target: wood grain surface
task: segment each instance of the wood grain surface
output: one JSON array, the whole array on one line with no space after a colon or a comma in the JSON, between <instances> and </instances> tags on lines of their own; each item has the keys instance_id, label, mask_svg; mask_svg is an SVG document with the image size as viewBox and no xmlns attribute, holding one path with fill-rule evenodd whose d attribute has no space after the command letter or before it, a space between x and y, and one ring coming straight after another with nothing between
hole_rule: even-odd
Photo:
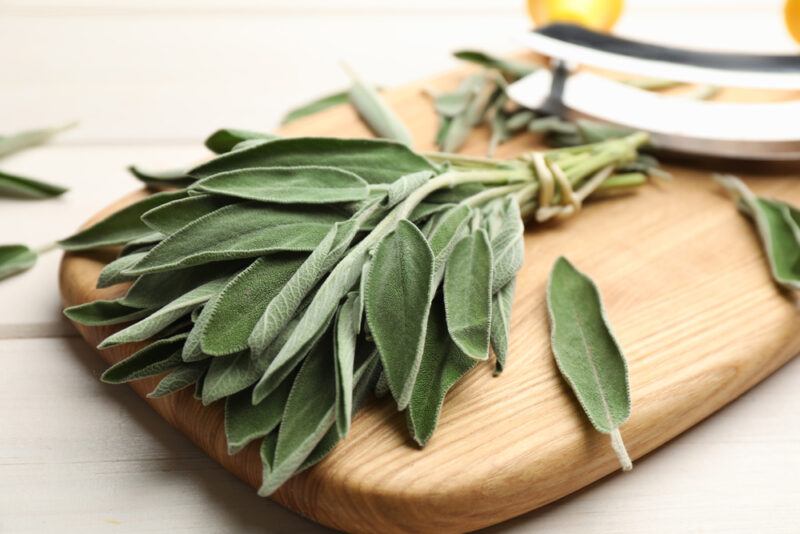
<instances>
[{"instance_id":1,"label":"wood grain surface","mask_svg":"<svg viewBox=\"0 0 800 534\"><path fill-rule=\"evenodd\" d=\"M676 180L648 186L636 194L593 202L572 219L527 229L524 267L520 273L513 310L509 362L503 375L493 378L490 364L478 366L448 394L437 433L422 451L408 438L403 417L387 402L372 402L358 415L348 438L317 466L287 482L273 498L290 509L331 527L356 532L450 532L470 530L493 524L542 506L617 471L618 465L606 437L593 431L558 374L549 347L545 300L545 280L554 259L563 254L599 284L613 328L629 360L633 407L631 419L620 429L633 459L639 458L710 415L770 374L800 351L800 318L795 301L773 286L755 232L705 172L670 167ZM186 391L170 397L145 401L235 475L257 488L261 475L257 447L251 446L236 456L227 456L220 404L205 408ZM460 75L453 74L388 92L387 99L410 126L420 149L430 149L437 122L421 87L453 87ZM94 290L96 279L109 254L66 254L61 266L60 285L65 306L122 294L124 287ZM346 105L292 124L281 132L288 135L368 136L368 132ZM748 180L756 192L800 203L800 183L787 177L774 176ZM535 136L523 135L501 147L498 156L510 156L537 147ZM88 343L95 345L113 329L77 327ZM136 347L122 346L99 353L111 364L129 355ZM488 133L476 132L464 152L481 154L484 149ZM105 215L145 194L138 191L104 210ZM152 378L131 385L142 396L156 384Z\"/></svg>"}]
</instances>

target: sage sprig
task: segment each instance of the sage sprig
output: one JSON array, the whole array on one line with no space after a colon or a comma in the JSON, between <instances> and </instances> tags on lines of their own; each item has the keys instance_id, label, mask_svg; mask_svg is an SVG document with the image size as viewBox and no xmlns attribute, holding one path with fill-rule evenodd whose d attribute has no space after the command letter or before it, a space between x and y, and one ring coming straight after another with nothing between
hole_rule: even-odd
<instances>
[{"instance_id":1,"label":"sage sprig","mask_svg":"<svg viewBox=\"0 0 800 534\"><path fill-rule=\"evenodd\" d=\"M633 467L618 428L629 418L631 409L630 390L626 360L610 328L597 287L587 276L580 272L564 257L560 257L553 266L548 284L547 302L551 326L551 345L559 370L569 384L593 426L600 432L610 434L612 447L618 458L623 470L629 470Z\"/></svg>"},{"instance_id":2,"label":"sage sprig","mask_svg":"<svg viewBox=\"0 0 800 534\"><path fill-rule=\"evenodd\" d=\"M42 199L56 197L65 193L67 189L59 185L49 183L15 174L0 171L0 197L5 197L27 199ZM6 136L0 136L0 159L16 153L45 143L58 134L73 127L74 123L58 127L24 131Z\"/></svg>"},{"instance_id":3,"label":"sage sprig","mask_svg":"<svg viewBox=\"0 0 800 534\"><path fill-rule=\"evenodd\" d=\"M515 274L523 263L523 222L572 215L590 193L632 185L616 173L634 161L647 136L639 134L576 148L538 153L504 161L443 154L417 154L403 144L381 140L309 138L269 139L226 129L214 147L228 151L186 172L183 189L153 194L61 242L72 251L123 244L119 258L104 268L98 286L132 282L122 298L70 307L64 312L73 320L90 325L131 323L102 342L101 348L149 339L151 344L109 369L103 379L117 383L168 372L150 396L162 396L193 385L203 404L225 400L225 429L231 454L260 438L264 473L261 494L270 494L294 474L322 459L349 431L352 418L367 393L384 387L407 418L411 437L422 446L433 436L447 391L494 349L496 374L506 366ZM230 136L251 137L233 145Z\"/></svg>"}]
</instances>

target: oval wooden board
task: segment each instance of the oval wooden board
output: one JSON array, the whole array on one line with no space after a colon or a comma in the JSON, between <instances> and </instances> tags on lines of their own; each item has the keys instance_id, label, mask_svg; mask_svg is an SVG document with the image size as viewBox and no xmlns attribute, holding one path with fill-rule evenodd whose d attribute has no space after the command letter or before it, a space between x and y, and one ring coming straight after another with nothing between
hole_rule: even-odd
<instances>
[{"instance_id":1,"label":"oval wooden board","mask_svg":"<svg viewBox=\"0 0 800 534\"><path fill-rule=\"evenodd\" d=\"M562 253L595 279L602 292L610 319L629 360L633 411L621 432L633 459L643 456L729 403L800 352L800 312L771 282L755 232L705 173L674 167L675 181L645 187L638 194L589 203L574 219L527 230L525 264L519 276L512 318L510 357L505 374L493 378L490 365L480 365L449 393L436 434L424 451L411 444L402 418L388 402L373 402L357 416L350 435L319 465L289 481L273 498L283 505L322 524L348 531L375 532L466 531L497 523L556 500L619 469L606 437L592 430L558 373L549 349L545 297L545 279L554 260ZM255 445L232 457L226 453L221 405L204 408L186 391L170 397L146 402L226 468L255 488L260 484L260 463ZM59 279L65 305L119 296L125 287L95 290L96 279L109 254L65 254ZM421 149L430 149L436 126L430 104L418 84L389 92L387 98L412 129ZM297 122L282 130L285 135L365 136L369 134L346 105ZM800 181L784 178L750 180L756 192L800 203ZM501 147L498 156L511 156L535 147L536 138L524 135ZM112 332L111 328L77 328L92 346ZM99 354L110 364L128 356L136 346L105 350ZM487 132L476 132L464 152L480 154L485 148ZM423 84L435 88L453 87L461 76L454 72ZM144 194L138 191L93 218L110 213ZM155 385L154 379L131 385L142 396Z\"/></svg>"}]
</instances>

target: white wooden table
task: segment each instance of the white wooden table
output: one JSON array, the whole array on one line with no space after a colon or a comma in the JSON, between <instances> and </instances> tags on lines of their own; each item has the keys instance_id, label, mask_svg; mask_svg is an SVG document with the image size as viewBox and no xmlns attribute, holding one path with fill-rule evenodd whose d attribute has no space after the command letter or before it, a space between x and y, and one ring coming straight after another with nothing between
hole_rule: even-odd
<instances>
[{"instance_id":1,"label":"white wooden table","mask_svg":"<svg viewBox=\"0 0 800 534\"><path fill-rule=\"evenodd\" d=\"M0 132L80 120L82 125L50 145L3 161L4 168L67 184L72 190L61 199L41 202L0 201L0 243L21 242L39 246L69 233L90 214L138 185L123 169L130 163L170 168L205 156L200 139L219 126L271 129L286 108L346 84L337 62L345 58L367 78L383 85L400 84L453 66L449 50L467 46L502 51L515 49L511 36L528 26L517 0L429 0L381 1L269 0L0 0ZM128 388L103 385L97 379L104 366L61 316L56 280L57 254L50 254L33 271L0 284L0 532L321 532L325 530L261 498L213 462L147 408ZM797 532L800 527L800 360L796 360L714 417L637 463L633 473L611 477L555 504L491 529L498 532L730 532ZM791 49L774 2L653 2L629 0L629 9L618 28L622 34L713 48L748 45L757 50ZM709 26L714 5L719 13Z\"/></svg>"}]
</instances>

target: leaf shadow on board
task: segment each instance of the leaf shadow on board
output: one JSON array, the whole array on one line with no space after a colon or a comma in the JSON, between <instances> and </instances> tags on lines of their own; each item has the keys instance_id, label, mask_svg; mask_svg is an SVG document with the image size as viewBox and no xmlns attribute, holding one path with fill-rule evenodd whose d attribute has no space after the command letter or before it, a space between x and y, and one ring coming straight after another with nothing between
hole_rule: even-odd
<instances>
[{"instance_id":1,"label":"leaf shadow on board","mask_svg":"<svg viewBox=\"0 0 800 534\"><path fill-rule=\"evenodd\" d=\"M303 518L267 498L258 497L255 490L221 467L181 433L166 422L127 386L109 385L100 382L99 377L108 366L81 337L69 339L69 356L89 374L95 377L91 394L99 402L115 403L121 410L120 416L129 419L124 424L133 424L142 435L153 437L164 450L163 457L148 460L147 475L153 480L153 484L175 485L177 477L185 478L182 485L191 489L192 494L202 491L201 505L213 510L205 513L218 519L219 524L225 524L227 532L291 532L317 534L332 532L328 529ZM109 430L113 432L113 425L109 423Z\"/></svg>"}]
</instances>

